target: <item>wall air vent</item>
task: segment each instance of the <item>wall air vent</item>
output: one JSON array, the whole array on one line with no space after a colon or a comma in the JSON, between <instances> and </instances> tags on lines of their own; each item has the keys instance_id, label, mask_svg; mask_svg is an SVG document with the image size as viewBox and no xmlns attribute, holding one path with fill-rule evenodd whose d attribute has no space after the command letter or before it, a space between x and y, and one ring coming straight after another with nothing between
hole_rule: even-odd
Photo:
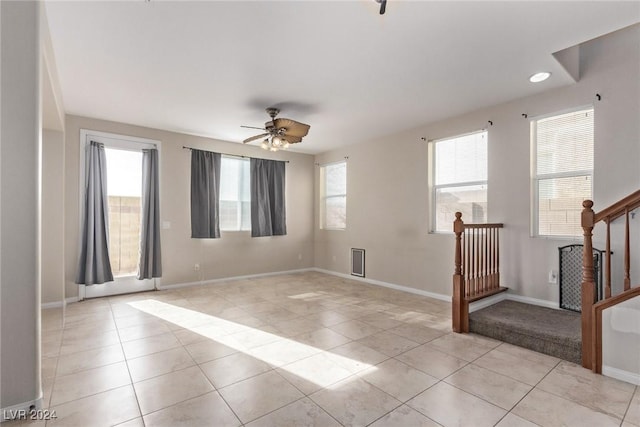
<instances>
[{"instance_id":1,"label":"wall air vent","mask_svg":"<svg viewBox=\"0 0 640 427\"><path fill-rule=\"evenodd\" d=\"M362 277L365 277L365 250L363 249L351 248L351 275Z\"/></svg>"}]
</instances>

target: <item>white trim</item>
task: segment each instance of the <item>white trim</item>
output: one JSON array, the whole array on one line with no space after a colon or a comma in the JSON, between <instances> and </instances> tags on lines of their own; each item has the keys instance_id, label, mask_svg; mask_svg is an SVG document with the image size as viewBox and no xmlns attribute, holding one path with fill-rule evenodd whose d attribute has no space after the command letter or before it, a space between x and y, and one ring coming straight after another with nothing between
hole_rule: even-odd
<instances>
[{"instance_id":1,"label":"white trim","mask_svg":"<svg viewBox=\"0 0 640 427\"><path fill-rule=\"evenodd\" d=\"M1 409L2 416L0 418L0 423L14 419L16 419L15 417L11 418L6 417L12 413L16 415L21 411L26 411L27 415L31 408L42 409L42 397L39 397L38 399L25 402Z\"/></svg>"},{"instance_id":2,"label":"white trim","mask_svg":"<svg viewBox=\"0 0 640 427\"><path fill-rule=\"evenodd\" d=\"M506 299L518 302L544 307L560 310L559 303L557 302L528 297L515 294L507 293Z\"/></svg>"},{"instance_id":3,"label":"white trim","mask_svg":"<svg viewBox=\"0 0 640 427\"><path fill-rule=\"evenodd\" d=\"M404 286L367 278L363 278L346 274L318 268L312 268L311 270L344 278L378 286L389 288L436 299L444 301L451 302L451 296L426 291L414 288Z\"/></svg>"},{"instance_id":4,"label":"white trim","mask_svg":"<svg viewBox=\"0 0 640 427\"><path fill-rule=\"evenodd\" d=\"M344 160L338 160L325 163L319 163L318 165L319 167L323 167L337 164L342 163L347 163L347 157L346 157L342 159Z\"/></svg>"},{"instance_id":5,"label":"white trim","mask_svg":"<svg viewBox=\"0 0 640 427\"><path fill-rule=\"evenodd\" d=\"M41 304L41 309L60 308L64 306L66 306L66 304L72 303L80 301L80 297L70 297L63 300L50 302Z\"/></svg>"},{"instance_id":6,"label":"white trim","mask_svg":"<svg viewBox=\"0 0 640 427\"><path fill-rule=\"evenodd\" d=\"M602 368L602 375L609 377L639 386L640 386L640 373L636 373L622 370L615 368L603 365Z\"/></svg>"},{"instance_id":7,"label":"white trim","mask_svg":"<svg viewBox=\"0 0 640 427\"><path fill-rule=\"evenodd\" d=\"M41 309L45 309L58 308L63 307L63 301L53 301L55 302L42 303L41 305Z\"/></svg>"},{"instance_id":8,"label":"white trim","mask_svg":"<svg viewBox=\"0 0 640 427\"><path fill-rule=\"evenodd\" d=\"M216 284L224 283L230 281L263 277L273 276L285 274L299 273L303 272L314 271L314 268L302 268L304 269L289 270L283 271L262 273L249 275L233 276L223 278L181 283L162 286L158 286L157 290L162 290L175 289L201 285Z\"/></svg>"},{"instance_id":9,"label":"white trim","mask_svg":"<svg viewBox=\"0 0 640 427\"><path fill-rule=\"evenodd\" d=\"M161 176L162 170L161 159L162 153L160 140L139 137L114 133L91 130L80 128L79 151L79 189L78 206L79 210L78 233L78 248L82 247L82 224L84 212L84 202L86 182L86 174L85 155L86 147L91 140L102 143L108 148L114 148L123 150L140 152L144 149L157 149L160 163L158 166L159 170L159 176ZM88 298L86 285L78 284L78 290L79 300L98 297L116 295L112 294L107 291L96 294L90 293ZM147 283L148 279L144 279L145 287L142 291L146 291L157 289L156 282L153 280L153 289ZM159 192L162 197L162 186L159 182ZM119 277L114 279L118 281Z\"/></svg>"},{"instance_id":10,"label":"white trim","mask_svg":"<svg viewBox=\"0 0 640 427\"><path fill-rule=\"evenodd\" d=\"M140 145L140 149L147 148L160 148L161 141L152 139L132 136L84 129L80 129L80 143L83 148L87 143L88 137L92 136L99 140L98 142L102 142L111 147L125 149L131 147L131 142L137 143L135 145ZM110 141L101 141L107 139Z\"/></svg>"},{"instance_id":11,"label":"white trim","mask_svg":"<svg viewBox=\"0 0 640 427\"><path fill-rule=\"evenodd\" d=\"M583 111L594 110L594 116L595 114L595 106L594 102L589 104L584 104L580 106L566 108L555 112L549 113L533 116L527 117L530 122L537 121L561 115L577 112Z\"/></svg>"},{"instance_id":12,"label":"white trim","mask_svg":"<svg viewBox=\"0 0 640 427\"><path fill-rule=\"evenodd\" d=\"M501 301L509 299L506 291L501 293L473 302L469 304L469 313L477 311L495 304Z\"/></svg>"},{"instance_id":13,"label":"white trim","mask_svg":"<svg viewBox=\"0 0 640 427\"><path fill-rule=\"evenodd\" d=\"M378 286L394 289L409 293L428 297L444 301L451 302L451 295L441 294L368 278L363 278L356 276L315 267L299 269L235 276L206 280L173 284L170 285L158 286L158 290L164 290L211 284L217 284L237 280L265 277L314 271ZM474 302L470 304L470 313L494 304L503 300L509 300L560 310L558 302L545 300L513 294L509 292L505 292ZM56 307L62 307L62 302L55 302L51 303L46 303L47 307L43 303L43 308ZM66 304L80 301L79 297L66 298Z\"/></svg>"},{"instance_id":14,"label":"white trim","mask_svg":"<svg viewBox=\"0 0 640 427\"><path fill-rule=\"evenodd\" d=\"M475 130L471 131L457 135L453 136L449 136L436 139L430 139L426 141L429 143L437 143L443 141L464 137L477 134L480 133L487 132L488 134L488 128L482 128Z\"/></svg>"},{"instance_id":15,"label":"white trim","mask_svg":"<svg viewBox=\"0 0 640 427\"><path fill-rule=\"evenodd\" d=\"M470 313L495 304L504 300L509 300L528 304L538 306L560 310L559 303L557 302L528 297L516 294L513 294L508 291L470 303L469 308Z\"/></svg>"}]
</instances>

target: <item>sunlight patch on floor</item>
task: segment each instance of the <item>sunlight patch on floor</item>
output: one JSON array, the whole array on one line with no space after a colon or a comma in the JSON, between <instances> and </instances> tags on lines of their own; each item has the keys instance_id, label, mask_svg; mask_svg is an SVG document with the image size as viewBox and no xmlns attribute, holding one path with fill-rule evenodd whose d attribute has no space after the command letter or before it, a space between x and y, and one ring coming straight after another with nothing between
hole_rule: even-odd
<instances>
[{"instance_id":1,"label":"sunlight patch on floor","mask_svg":"<svg viewBox=\"0 0 640 427\"><path fill-rule=\"evenodd\" d=\"M328 295L323 293L309 292L310 293L306 293L300 294L287 296L287 298L296 299L301 299L306 301L309 300L323 299L328 298Z\"/></svg>"},{"instance_id":2,"label":"sunlight patch on floor","mask_svg":"<svg viewBox=\"0 0 640 427\"><path fill-rule=\"evenodd\" d=\"M336 365L350 372L358 371L371 368L375 370L375 366L340 355L331 353L297 341L207 314L152 299L128 302L131 307L194 332L265 362L274 365L303 379L323 387L327 386L327 371L320 366L309 367L303 363L294 363L304 358L323 353ZM287 359L291 355L295 355L292 361Z\"/></svg>"}]
</instances>

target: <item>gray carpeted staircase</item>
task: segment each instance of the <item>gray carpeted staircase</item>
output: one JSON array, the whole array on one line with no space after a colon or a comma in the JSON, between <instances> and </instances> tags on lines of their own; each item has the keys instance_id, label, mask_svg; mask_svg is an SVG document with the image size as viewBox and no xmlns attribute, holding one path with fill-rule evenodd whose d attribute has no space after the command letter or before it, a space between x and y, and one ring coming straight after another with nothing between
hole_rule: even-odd
<instances>
[{"instance_id":1,"label":"gray carpeted staircase","mask_svg":"<svg viewBox=\"0 0 640 427\"><path fill-rule=\"evenodd\" d=\"M508 300L504 300L493 305L469 314L469 331L475 333L486 336L576 363L581 363L581 318L580 313L564 310L559 310L526 304Z\"/></svg>"}]
</instances>

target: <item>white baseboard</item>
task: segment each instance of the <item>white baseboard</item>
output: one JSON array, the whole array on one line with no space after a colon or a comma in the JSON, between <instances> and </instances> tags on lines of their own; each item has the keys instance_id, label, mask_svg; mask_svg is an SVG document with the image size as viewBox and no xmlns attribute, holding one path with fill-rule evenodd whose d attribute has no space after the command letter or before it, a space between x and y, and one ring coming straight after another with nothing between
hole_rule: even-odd
<instances>
[{"instance_id":1,"label":"white baseboard","mask_svg":"<svg viewBox=\"0 0 640 427\"><path fill-rule=\"evenodd\" d=\"M451 295L445 295L381 281L367 278L363 278L347 274L319 268L312 268L311 270L340 277L403 291L414 294L425 296L444 301L451 302ZM476 311L506 299L549 308L559 309L558 302L543 300L504 292L478 301L470 304L470 312Z\"/></svg>"},{"instance_id":2,"label":"white baseboard","mask_svg":"<svg viewBox=\"0 0 640 427\"><path fill-rule=\"evenodd\" d=\"M378 286L389 288L436 299L449 302L451 301L451 296L435 293L413 288L372 279L360 277L319 268L313 268L311 270L344 278Z\"/></svg>"},{"instance_id":3,"label":"white baseboard","mask_svg":"<svg viewBox=\"0 0 640 427\"><path fill-rule=\"evenodd\" d=\"M543 300L509 293L509 291L506 291L474 302L469 305L469 313L474 312L492 305L504 300L508 300L554 309L559 309L558 303L551 301Z\"/></svg>"},{"instance_id":4,"label":"white baseboard","mask_svg":"<svg viewBox=\"0 0 640 427\"><path fill-rule=\"evenodd\" d=\"M233 276L222 278L157 286L159 290L167 290L202 285L212 285L230 281L305 272L311 271L315 271L339 277L388 288L449 302L451 301L451 296L427 291L368 278L364 278L352 275L315 267L300 269L263 273L249 275ZM560 309L557 302L538 299L505 292L478 301L470 304L470 313L494 304L505 299L555 309ZM44 309L49 308L56 308L64 306L62 301L44 303L40 306ZM66 304L79 301L79 297L72 297L65 300Z\"/></svg>"},{"instance_id":5,"label":"white baseboard","mask_svg":"<svg viewBox=\"0 0 640 427\"><path fill-rule=\"evenodd\" d=\"M640 373L636 373L622 370L615 368L603 365L602 368L602 375L610 377L616 379L639 386L640 386Z\"/></svg>"},{"instance_id":6,"label":"white baseboard","mask_svg":"<svg viewBox=\"0 0 640 427\"><path fill-rule=\"evenodd\" d=\"M44 303L41 304L41 309L59 308L64 306L67 304L80 301L78 297L70 297L68 298L67 298L63 301L56 301L52 302Z\"/></svg>"},{"instance_id":7,"label":"white baseboard","mask_svg":"<svg viewBox=\"0 0 640 427\"><path fill-rule=\"evenodd\" d=\"M264 277L305 272L315 270L312 268L300 269L283 271L263 273L248 275L226 277L224 278L214 279L199 281L158 286L158 290L165 290L182 288L203 285L210 285L224 283L230 281Z\"/></svg>"},{"instance_id":8,"label":"white baseboard","mask_svg":"<svg viewBox=\"0 0 640 427\"><path fill-rule=\"evenodd\" d=\"M38 399L14 405L9 407L3 408L0 410L2 415L0 418L0 423L16 419L20 417L28 419L29 411L32 409L42 409L42 397L38 398Z\"/></svg>"},{"instance_id":9,"label":"white baseboard","mask_svg":"<svg viewBox=\"0 0 640 427\"><path fill-rule=\"evenodd\" d=\"M555 309L560 309L559 305L557 302L545 300L513 294L507 292L506 299L523 303L540 306Z\"/></svg>"},{"instance_id":10,"label":"white baseboard","mask_svg":"<svg viewBox=\"0 0 640 427\"><path fill-rule=\"evenodd\" d=\"M41 309L48 309L55 308L59 308L63 306L63 301L53 301L55 302L42 303L41 305Z\"/></svg>"},{"instance_id":11,"label":"white baseboard","mask_svg":"<svg viewBox=\"0 0 640 427\"><path fill-rule=\"evenodd\" d=\"M469 304L469 313L471 313L490 306L504 300L509 299L506 291L501 293L487 297Z\"/></svg>"}]
</instances>

